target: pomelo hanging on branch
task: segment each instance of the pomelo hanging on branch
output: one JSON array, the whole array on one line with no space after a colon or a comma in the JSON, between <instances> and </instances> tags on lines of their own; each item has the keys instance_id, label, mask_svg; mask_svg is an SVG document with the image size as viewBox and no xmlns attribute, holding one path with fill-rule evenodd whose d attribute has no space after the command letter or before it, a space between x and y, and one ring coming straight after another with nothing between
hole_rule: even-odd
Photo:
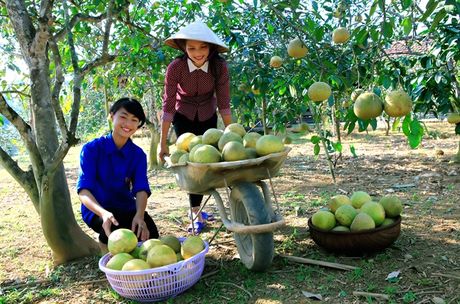
<instances>
[{"instance_id":1,"label":"pomelo hanging on branch","mask_svg":"<svg viewBox=\"0 0 460 304\"><path fill-rule=\"evenodd\" d=\"M321 102L328 99L332 93L331 88L327 83L321 82L315 82L309 87L308 91L308 95L311 100L315 102Z\"/></svg>"},{"instance_id":2,"label":"pomelo hanging on branch","mask_svg":"<svg viewBox=\"0 0 460 304\"><path fill-rule=\"evenodd\" d=\"M307 48L299 38L295 38L289 42L287 49L289 56L293 57L294 58L300 58L305 57L308 52L308 50Z\"/></svg>"},{"instance_id":3,"label":"pomelo hanging on branch","mask_svg":"<svg viewBox=\"0 0 460 304\"><path fill-rule=\"evenodd\" d=\"M384 102L384 110L387 115L391 117L401 117L405 116L411 112L412 106L412 101L409 95L405 91L401 90L397 90L391 92L386 95Z\"/></svg>"},{"instance_id":4,"label":"pomelo hanging on branch","mask_svg":"<svg viewBox=\"0 0 460 304\"><path fill-rule=\"evenodd\" d=\"M283 62L283 59L281 57L277 56L272 56L270 60L270 66L274 68L278 68L282 66Z\"/></svg>"},{"instance_id":5,"label":"pomelo hanging on branch","mask_svg":"<svg viewBox=\"0 0 460 304\"><path fill-rule=\"evenodd\" d=\"M332 34L332 39L335 44L340 44L344 43L348 41L350 37L350 33L349 33L348 29L347 29L343 27L338 27L340 28L335 29Z\"/></svg>"},{"instance_id":6,"label":"pomelo hanging on branch","mask_svg":"<svg viewBox=\"0 0 460 304\"><path fill-rule=\"evenodd\" d=\"M460 113L450 113L447 115L447 119L448 123L455 124L460 123Z\"/></svg>"},{"instance_id":7,"label":"pomelo hanging on branch","mask_svg":"<svg viewBox=\"0 0 460 304\"><path fill-rule=\"evenodd\" d=\"M354 105L354 112L357 117L361 119L366 120L374 118L380 116L383 111L383 104L380 98L374 93L370 92L366 92L358 96Z\"/></svg>"}]
</instances>

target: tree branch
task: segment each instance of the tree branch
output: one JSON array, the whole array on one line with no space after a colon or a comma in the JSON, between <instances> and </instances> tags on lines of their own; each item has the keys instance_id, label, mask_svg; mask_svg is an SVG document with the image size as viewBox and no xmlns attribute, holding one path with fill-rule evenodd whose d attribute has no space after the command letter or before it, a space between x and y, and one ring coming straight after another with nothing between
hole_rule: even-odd
<instances>
[{"instance_id":1,"label":"tree branch","mask_svg":"<svg viewBox=\"0 0 460 304\"><path fill-rule=\"evenodd\" d=\"M4 91L0 91L0 94L16 94L29 98L31 98L31 95L24 92L25 91L13 90L8 90Z\"/></svg>"},{"instance_id":2,"label":"tree branch","mask_svg":"<svg viewBox=\"0 0 460 304\"><path fill-rule=\"evenodd\" d=\"M59 103L59 98L62 85L65 79L63 74L62 61L59 50L53 36L49 41L49 45L52 52L55 65L55 79L53 88L51 94L52 103L61 132L61 134L65 137L68 132L63 112L61 107Z\"/></svg>"},{"instance_id":3,"label":"tree branch","mask_svg":"<svg viewBox=\"0 0 460 304\"><path fill-rule=\"evenodd\" d=\"M55 41L60 41L65 38L68 32L68 30L71 30L77 23L81 21L85 21L91 23L97 23L101 21L105 18L105 17L104 13L98 16L91 16L79 13L75 15L74 15L71 20L70 20L68 25L64 26L65 27L54 35Z\"/></svg>"},{"instance_id":4,"label":"tree branch","mask_svg":"<svg viewBox=\"0 0 460 304\"><path fill-rule=\"evenodd\" d=\"M102 52L102 56L105 56L108 52L108 47L110 32L111 27L112 23L112 13L114 2L114 0L110 0L107 7L106 19L104 35L103 40Z\"/></svg>"},{"instance_id":5,"label":"tree branch","mask_svg":"<svg viewBox=\"0 0 460 304\"><path fill-rule=\"evenodd\" d=\"M20 168L16 161L12 159L10 155L0 147L0 162L2 165L8 172L25 190L28 194L38 212L39 195L37 185L32 181L35 181L34 176L32 170L25 171Z\"/></svg>"}]
</instances>

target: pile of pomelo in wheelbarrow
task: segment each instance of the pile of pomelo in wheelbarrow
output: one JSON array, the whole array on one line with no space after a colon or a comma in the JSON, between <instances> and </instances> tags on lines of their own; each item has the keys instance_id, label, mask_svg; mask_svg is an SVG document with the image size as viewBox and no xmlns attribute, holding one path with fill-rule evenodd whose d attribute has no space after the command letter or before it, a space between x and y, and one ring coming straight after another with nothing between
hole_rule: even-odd
<instances>
[{"instance_id":1,"label":"pile of pomelo in wheelbarrow","mask_svg":"<svg viewBox=\"0 0 460 304\"><path fill-rule=\"evenodd\" d=\"M188 161L198 163L214 163L224 161L235 161L255 158L273 153L284 151L284 143L282 138L273 134L263 135L256 132L247 132L241 124L237 123L231 123L223 130L215 128L208 129L203 135L198 135L188 132L181 135L177 138L175 146L177 148L171 153L170 158L172 164L186 164Z\"/></svg>"},{"instance_id":2,"label":"pile of pomelo in wheelbarrow","mask_svg":"<svg viewBox=\"0 0 460 304\"><path fill-rule=\"evenodd\" d=\"M322 208L314 213L308 222L311 237L319 246L327 250L338 254L353 255L361 255L365 253L373 253L384 249L391 245L398 237L400 233L401 223L401 213L403 209L402 203L398 197L394 195L389 195L381 197L378 201L374 201L370 195L363 191L356 191L349 197L345 195L341 194L333 196L329 199L327 207Z\"/></svg>"}]
</instances>

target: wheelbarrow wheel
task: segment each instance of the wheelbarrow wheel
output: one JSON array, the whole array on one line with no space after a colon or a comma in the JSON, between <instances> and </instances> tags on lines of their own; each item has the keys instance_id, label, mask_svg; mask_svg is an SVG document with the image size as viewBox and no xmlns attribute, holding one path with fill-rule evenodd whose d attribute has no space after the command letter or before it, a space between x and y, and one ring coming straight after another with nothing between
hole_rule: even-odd
<instances>
[{"instance_id":1,"label":"wheelbarrow wheel","mask_svg":"<svg viewBox=\"0 0 460 304\"><path fill-rule=\"evenodd\" d=\"M264 199L259 189L255 184L247 182L242 182L233 186L230 196L230 208L232 221L248 225L257 225L270 223L270 217L267 211ZM234 236L241 261L249 269L255 271L264 271L271 265L274 254L273 232L268 233L247 234L239 233L234 233Z\"/></svg>"}]
</instances>

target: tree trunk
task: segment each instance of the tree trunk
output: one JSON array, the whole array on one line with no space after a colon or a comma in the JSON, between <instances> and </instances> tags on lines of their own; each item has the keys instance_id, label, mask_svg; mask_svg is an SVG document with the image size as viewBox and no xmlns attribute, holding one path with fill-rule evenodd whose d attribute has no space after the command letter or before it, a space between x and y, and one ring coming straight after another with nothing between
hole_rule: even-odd
<instances>
[{"instance_id":1,"label":"tree trunk","mask_svg":"<svg viewBox=\"0 0 460 304\"><path fill-rule=\"evenodd\" d=\"M452 158L452 162L458 164L460 163L460 139L459 141L458 150L456 155Z\"/></svg>"},{"instance_id":2,"label":"tree trunk","mask_svg":"<svg viewBox=\"0 0 460 304\"><path fill-rule=\"evenodd\" d=\"M60 264L78 258L98 253L99 249L97 243L84 233L77 223L73 212L69 190L66 179L63 162L52 172L36 172L35 177L39 187L40 213L43 232L48 244L52 250L55 264ZM34 119L34 127L36 142L46 168L53 162L53 156L58 147L59 139L56 126L57 124L51 101L50 82L48 77L49 65L47 58L40 58L39 64L31 66L31 96Z\"/></svg>"},{"instance_id":3,"label":"tree trunk","mask_svg":"<svg viewBox=\"0 0 460 304\"><path fill-rule=\"evenodd\" d=\"M262 119L262 124L263 130L265 135L269 134L268 128L266 124L266 113L267 107L265 98L263 98L262 101L262 116L261 121Z\"/></svg>"},{"instance_id":4,"label":"tree trunk","mask_svg":"<svg viewBox=\"0 0 460 304\"><path fill-rule=\"evenodd\" d=\"M160 134L154 124L146 124L149 129L151 135L150 138L149 160L149 166L148 171L153 170L156 166L157 168L159 163L157 157L158 145L160 141Z\"/></svg>"}]
</instances>

